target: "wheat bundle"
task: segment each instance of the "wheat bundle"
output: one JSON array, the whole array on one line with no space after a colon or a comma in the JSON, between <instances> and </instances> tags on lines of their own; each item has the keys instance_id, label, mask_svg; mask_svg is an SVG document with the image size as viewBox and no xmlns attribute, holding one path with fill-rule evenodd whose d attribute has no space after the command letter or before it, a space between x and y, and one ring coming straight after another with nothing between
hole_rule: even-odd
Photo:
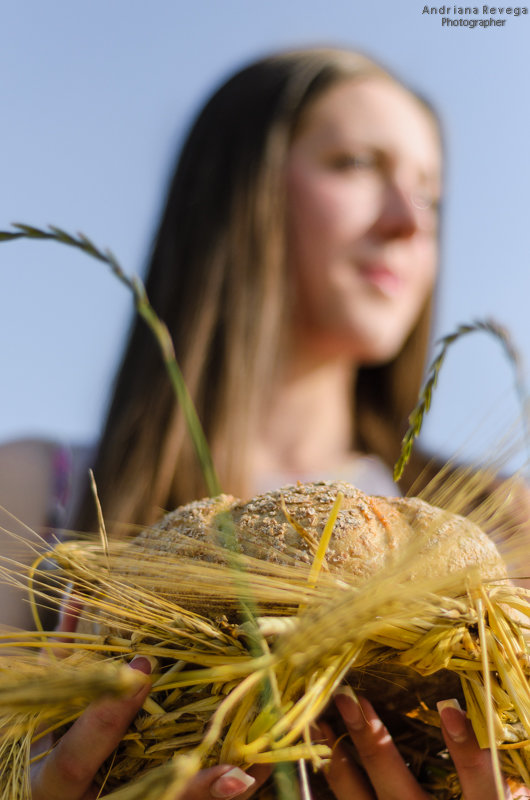
<instances>
[{"instance_id":1,"label":"wheat bundle","mask_svg":"<svg viewBox=\"0 0 530 800\"><path fill-rule=\"evenodd\" d=\"M158 665L148 701L110 763L104 766L100 778L110 796L125 800L170 798L200 766L221 762L243 765L307 760L319 771L330 754L327 746L311 740L309 724L325 712L335 689L345 681L374 700L421 784L439 800L461 797L458 780L444 752L434 700L457 696L465 704L481 746L491 746L504 773L530 786L530 608L525 590L509 585L502 559L488 537L475 524L415 499L369 497L345 483L319 483L285 488L244 503L228 495L193 503L172 513L131 542L79 541L58 544L51 554L59 566L57 584L73 583L83 605L84 627L62 644L59 660L52 634L5 634L5 645L18 648L0 663L0 689L3 720L2 798L23 798L13 787L22 785L31 737L41 737L43 730L60 733L94 696L126 690L123 662L138 654L156 657ZM31 660L26 651L45 647L55 661L52 675L42 653ZM322 785L316 797L327 795Z\"/></svg>"}]
</instances>

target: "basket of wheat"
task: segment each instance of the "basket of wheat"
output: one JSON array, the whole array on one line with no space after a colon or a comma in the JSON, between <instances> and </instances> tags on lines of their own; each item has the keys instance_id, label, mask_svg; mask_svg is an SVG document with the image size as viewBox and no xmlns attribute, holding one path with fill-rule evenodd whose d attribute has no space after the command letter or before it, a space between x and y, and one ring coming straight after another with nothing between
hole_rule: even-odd
<instances>
[{"instance_id":1,"label":"basket of wheat","mask_svg":"<svg viewBox=\"0 0 530 800\"><path fill-rule=\"evenodd\" d=\"M444 752L434 700L454 695L464 701L480 745L492 748L500 798L500 771L530 786L530 614L527 591L510 585L502 558L485 534L472 521L416 499L369 497L345 483L316 484L284 488L245 503L223 494L177 510L130 542L108 542L102 525L100 538L70 541L42 551L27 576L12 561L0 559L0 574L4 580L28 586L38 631L0 634L0 696L1 720L0 797L4 800L25 800L30 795L27 774L34 744L50 734L57 736L97 697L129 691L132 673L123 664L138 654L155 658L158 665L149 696L140 715L99 777L104 794L117 800L171 800L200 767L222 761L236 764L309 762L318 778L330 755L328 747L311 740L310 724L327 710L334 691L344 681L373 698L424 789L440 800L461 798L458 780ZM110 251L101 251L84 235L73 236L55 226L45 230L21 224L0 233L0 242L24 238L56 241L77 248L105 263L132 292L137 309L156 337L211 494L218 494L219 486L203 433L182 378L167 329L153 311L140 281L128 278ZM518 370L518 358L504 330L492 323L478 321L444 337L411 420L396 469L399 477L423 421L447 348L460 337L479 330L495 334ZM53 602L71 583L83 608L83 624L58 647L54 633L42 630L37 609ZM482 478L464 474L449 492L476 493ZM36 567L49 558L56 566L51 588ZM496 496L487 501L484 513L495 516Z\"/></svg>"},{"instance_id":2,"label":"basket of wheat","mask_svg":"<svg viewBox=\"0 0 530 800\"><path fill-rule=\"evenodd\" d=\"M60 659L51 633L4 634L4 646L12 649L0 664L0 688L3 719L2 797L22 798L31 742L51 730L57 737L94 697L126 690L129 672L122 664L138 654L157 659L152 689L142 711L99 777L108 796L128 800L172 797L199 767L222 762L246 766L257 763L284 764L305 760L313 771L318 798L327 794L320 776L330 755L329 747L311 739L310 724L326 712L335 689L345 682L374 701L423 787L439 800L461 798L457 777L444 751L435 700L457 696L466 707L481 746L491 747L501 772L530 786L530 610L527 591L510 585L503 560L489 538L471 521L416 499L371 497L345 483L298 484L243 502L225 495L185 505L130 541L109 542L104 538L59 543L45 556L56 561L55 584L64 587L71 582L83 607L83 623L61 646ZM36 572L32 579L32 595L45 605L46 591ZM274 797L273 789L264 787L261 797Z\"/></svg>"}]
</instances>

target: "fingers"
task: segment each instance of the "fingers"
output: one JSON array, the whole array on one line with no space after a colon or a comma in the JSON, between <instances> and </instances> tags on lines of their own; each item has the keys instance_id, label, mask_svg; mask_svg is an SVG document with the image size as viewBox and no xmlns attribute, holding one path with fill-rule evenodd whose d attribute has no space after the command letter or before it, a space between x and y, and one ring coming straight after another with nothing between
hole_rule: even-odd
<instances>
[{"instance_id":1,"label":"fingers","mask_svg":"<svg viewBox=\"0 0 530 800\"><path fill-rule=\"evenodd\" d=\"M363 698L355 699L350 687L342 687L336 692L335 700L368 778L371 789L365 785L361 788L359 772L343 758L342 764L331 762L330 783L338 800L351 800L352 792L361 800L376 797L380 800L392 800L405 797L409 800L426 800L428 797L409 770L386 729L369 702ZM468 800L498 800L493 763L490 752L479 747L470 722L456 701L443 701L439 706L443 735L458 774L464 797ZM503 783L503 797L508 800L513 797L507 784Z\"/></svg>"},{"instance_id":2,"label":"fingers","mask_svg":"<svg viewBox=\"0 0 530 800\"><path fill-rule=\"evenodd\" d=\"M97 790L92 791L94 776L105 759L111 755L120 742L149 693L150 682L146 680L131 697L125 699L100 701L91 705L61 739L49 754L32 772L32 800L88 800L97 796ZM233 797L247 800L271 773L268 766L258 766L246 772L223 764L201 772L190 781L184 795L187 800L228 800ZM131 667L146 675L152 670L148 658L138 657L131 662Z\"/></svg>"},{"instance_id":3,"label":"fingers","mask_svg":"<svg viewBox=\"0 0 530 800\"><path fill-rule=\"evenodd\" d=\"M206 800L229 800L236 797L240 800L246 800L251 797L267 778L270 773L270 768L262 766L252 769L247 773L236 767L231 767L227 765L220 765L201 771L188 784L185 791L177 800Z\"/></svg>"},{"instance_id":4,"label":"fingers","mask_svg":"<svg viewBox=\"0 0 530 800\"><path fill-rule=\"evenodd\" d=\"M93 784L95 775L102 764L115 750L149 693L150 682L145 680L131 697L117 700L105 700L92 704L72 726L45 758L32 769L31 778L32 800L92 800L98 796L98 790ZM239 769L225 765L221 765L202 771L192 779L185 789L185 800L222 800L234 797L247 800L270 774L270 768L264 765L252 768L248 774ZM56 642L66 642L70 640L69 634L75 632L83 605L73 598L71 586L64 596L60 611ZM131 667L141 673L150 674L151 666L147 658L137 657L131 663ZM62 657L63 651L60 647L52 649L56 657Z\"/></svg>"},{"instance_id":5,"label":"fingers","mask_svg":"<svg viewBox=\"0 0 530 800\"><path fill-rule=\"evenodd\" d=\"M438 708L441 720L443 736L459 776L464 797L468 800L496 800L497 796L492 758L489 750L484 750L479 747L470 722L456 700L449 700L438 703ZM505 784L504 791L505 798L511 798L512 794Z\"/></svg>"},{"instance_id":6,"label":"fingers","mask_svg":"<svg viewBox=\"0 0 530 800\"><path fill-rule=\"evenodd\" d=\"M326 723L320 721L315 738L329 746L332 750L332 756L329 764L325 770L325 777L337 800L372 800L375 796L366 778L350 759L345 748L337 739L331 727Z\"/></svg>"},{"instance_id":7,"label":"fingers","mask_svg":"<svg viewBox=\"0 0 530 800\"><path fill-rule=\"evenodd\" d=\"M408 768L386 728L375 712L370 703L364 698L355 699L350 687L341 687L335 694L335 703L343 719L373 789L372 794L359 795L364 800L364 796L384 800L401 800L405 797L409 800L427 800L428 796L420 786ZM351 794L337 794L338 800L351 800Z\"/></svg>"},{"instance_id":8,"label":"fingers","mask_svg":"<svg viewBox=\"0 0 530 800\"><path fill-rule=\"evenodd\" d=\"M106 758L115 750L149 693L150 683L146 678L133 695L124 699L102 700L92 704L78 719L32 773L32 800L82 800L87 797L97 771ZM150 674L151 666L147 658L137 657L131 664L132 668L145 675Z\"/></svg>"}]
</instances>

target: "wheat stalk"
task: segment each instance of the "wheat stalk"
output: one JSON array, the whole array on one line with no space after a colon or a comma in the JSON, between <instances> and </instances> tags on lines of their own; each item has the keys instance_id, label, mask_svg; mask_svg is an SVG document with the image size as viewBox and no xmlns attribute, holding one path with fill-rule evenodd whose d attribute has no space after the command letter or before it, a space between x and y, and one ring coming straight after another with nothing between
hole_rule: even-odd
<instances>
[{"instance_id":1,"label":"wheat stalk","mask_svg":"<svg viewBox=\"0 0 530 800\"><path fill-rule=\"evenodd\" d=\"M409 427L403 437L400 456L394 467L393 477L396 482L400 479L411 455L413 444L420 432L425 416L430 409L433 392L436 386L440 371L449 349L456 341L469 334L477 332L486 332L498 339L514 368L516 377L516 388L523 410L523 423L525 427L525 436L528 448L527 416L528 406L527 394L522 374L522 360L505 328L492 320L478 320L472 323L459 325L455 331L442 337L438 342L440 350L433 360L428 369L427 378L423 387L417 404L409 416Z\"/></svg>"},{"instance_id":2,"label":"wheat stalk","mask_svg":"<svg viewBox=\"0 0 530 800\"><path fill-rule=\"evenodd\" d=\"M80 232L76 237L55 226L49 226L47 230L15 222L13 231L0 231L0 243L23 238L34 240L50 240L76 248L109 266L113 274L132 292L137 313L142 317L154 335L159 346L173 389L184 414L186 422L203 474L209 494L215 496L221 493L220 485L202 427L175 356L174 346L166 325L156 314L150 303L143 284L138 277L131 277L126 274L110 249L101 250L86 236Z\"/></svg>"}]
</instances>

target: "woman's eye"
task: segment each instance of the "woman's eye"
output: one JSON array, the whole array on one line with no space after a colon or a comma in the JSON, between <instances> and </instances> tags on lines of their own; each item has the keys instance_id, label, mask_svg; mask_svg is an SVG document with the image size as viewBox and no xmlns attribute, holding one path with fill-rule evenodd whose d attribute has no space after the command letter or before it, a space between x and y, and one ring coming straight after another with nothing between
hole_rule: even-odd
<instances>
[{"instance_id":1,"label":"woman's eye","mask_svg":"<svg viewBox=\"0 0 530 800\"><path fill-rule=\"evenodd\" d=\"M330 161L332 167L337 170L349 170L358 171L374 169L378 167L377 159L373 155L367 154L362 154L342 153L333 157Z\"/></svg>"}]
</instances>

